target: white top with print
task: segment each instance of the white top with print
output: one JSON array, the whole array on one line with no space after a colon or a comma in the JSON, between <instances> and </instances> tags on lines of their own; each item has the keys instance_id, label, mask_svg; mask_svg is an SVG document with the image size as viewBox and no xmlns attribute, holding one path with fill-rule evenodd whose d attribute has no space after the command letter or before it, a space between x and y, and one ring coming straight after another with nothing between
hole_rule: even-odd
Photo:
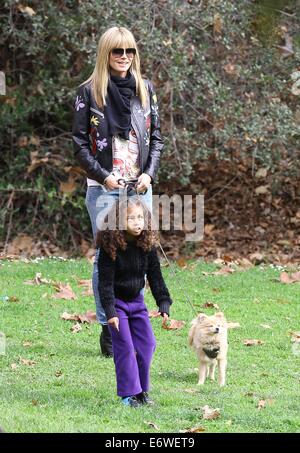
<instances>
[{"instance_id":1,"label":"white top with print","mask_svg":"<svg viewBox=\"0 0 300 453\"><path fill-rule=\"evenodd\" d=\"M140 173L140 168L138 164L139 151L137 139L136 135L134 130L132 129L129 134L129 140L123 139L117 136L113 137L112 143L113 163L113 172L117 173L126 180L134 179L138 177ZM87 178L87 186L97 186L101 185L97 181Z\"/></svg>"}]
</instances>

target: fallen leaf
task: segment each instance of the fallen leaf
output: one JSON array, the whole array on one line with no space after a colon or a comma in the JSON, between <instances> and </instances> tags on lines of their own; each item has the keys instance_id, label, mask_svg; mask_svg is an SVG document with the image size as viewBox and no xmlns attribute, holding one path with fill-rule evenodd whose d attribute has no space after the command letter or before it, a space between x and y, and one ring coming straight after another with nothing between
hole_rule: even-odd
<instances>
[{"instance_id":1,"label":"fallen leaf","mask_svg":"<svg viewBox=\"0 0 300 453\"><path fill-rule=\"evenodd\" d=\"M75 314L77 313L69 314L68 312L64 312L61 316L61 319L75 321L83 323L85 322L89 324L90 324L97 321L96 313L92 311L88 311L84 314Z\"/></svg>"},{"instance_id":2,"label":"fallen leaf","mask_svg":"<svg viewBox=\"0 0 300 453\"><path fill-rule=\"evenodd\" d=\"M255 264L260 264L264 261L264 257L261 253L257 252L254 253L253 253L249 256L249 260Z\"/></svg>"},{"instance_id":3,"label":"fallen leaf","mask_svg":"<svg viewBox=\"0 0 300 453\"><path fill-rule=\"evenodd\" d=\"M218 310L219 308L220 307L216 304L212 302L208 301L201 306L204 308L213 308Z\"/></svg>"},{"instance_id":4,"label":"fallen leaf","mask_svg":"<svg viewBox=\"0 0 300 453\"><path fill-rule=\"evenodd\" d=\"M33 399L32 401L32 405L35 406L37 406L39 404L38 400Z\"/></svg>"},{"instance_id":5,"label":"fallen leaf","mask_svg":"<svg viewBox=\"0 0 300 453\"><path fill-rule=\"evenodd\" d=\"M255 189L255 193L258 195L263 195L268 193L269 191L269 187L267 186L260 186L256 188Z\"/></svg>"},{"instance_id":6,"label":"fallen leaf","mask_svg":"<svg viewBox=\"0 0 300 453\"><path fill-rule=\"evenodd\" d=\"M236 262L239 266L245 269L248 269L253 267L254 265L251 261L246 258L240 258L242 259L237 259Z\"/></svg>"},{"instance_id":7,"label":"fallen leaf","mask_svg":"<svg viewBox=\"0 0 300 453\"><path fill-rule=\"evenodd\" d=\"M255 178L266 178L267 174L267 169L265 168L260 168L255 174Z\"/></svg>"},{"instance_id":8,"label":"fallen leaf","mask_svg":"<svg viewBox=\"0 0 300 453\"><path fill-rule=\"evenodd\" d=\"M77 333L82 330L82 328L78 322L70 329L73 333Z\"/></svg>"},{"instance_id":9,"label":"fallen leaf","mask_svg":"<svg viewBox=\"0 0 300 453\"><path fill-rule=\"evenodd\" d=\"M178 330L183 328L185 324L185 322L184 321L180 321L173 319L169 319L165 320L163 317L162 324L162 328L166 329L167 330Z\"/></svg>"},{"instance_id":10,"label":"fallen leaf","mask_svg":"<svg viewBox=\"0 0 300 453\"><path fill-rule=\"evenodd\" d=\"M15 370L19 367L18 366L16 363L12 363L11 365L11 369L14 370Z\"/></svg>"},{"instance_id":11,"label":"fallen leaf","mask_svg":"<svg viewBox=\"0 0 300 453\"><path fill-rule=\"evenodd\" d=\"M154 429L159 431L159 428L155 423L147 421L145 421L143 422L152 428L154 428Z\"/></svg>"},{"instance_id":12,"label":"fallen leaf","mask_svg":"<svg viewBox=\"0 0 300 453\"><path fill-rule=\"evenodd\" d=\"M187 263L186 259L185 259L181 257L182 258L177 259L176 262L178 266L184 269L188 268L187 267Z\"/></svg>"},{"instance_id":13,"label":"fallen leaf","mask_svg":"<svg viewBox=\"0 0 300 453\"><path fill-rule=\"evenodd\" d=\"M22 13L27 14L30 16L32 16L36 15L36 13L31 7L22 5L22 4L18 5L17 6L17 7Z\"/></svg>"},{"instance_id":14,"label":"fallen leaf","mask_svg":"<svg viewBox=\"0 0 300 453\"><path fill-rule=\"evenodd\" d=\"M20 363L24 364L22 365L30 366L35 365L37 362L33 360L28 359L24 359L20 357Z\"/></svg>"},{"instance_id":15,"label":"fallen leaf","mask_svg":"<svg viewBox=\"0 0 300 453\"><path fill-rule=\"evenodd\" d=\"M245 339L243 342L243 344L247 346L260 345L264 344L264 341L255 339Z\"/></svg>"},{"instance_id":16,"label":"fallen leaf","mask_svg":"<svg viewBox=\"0 0 300 453\"><path fill-rule=\"evenodd\" d=\"M150 318L154 318L159 317L161 316L159 312L155 310L153 311L149 311L148 316Z\"/></svg>"},{"instance_id":17,"label":"fallen leaf","mask_svg":"<svg viewBox=\"0 0 300 453\"><path fill-rule=\"evenodd\" d=\"M272 327L270 325L266 324L260 324L260 326L266 329L272 329Z\"/></svg>"},{"instance_id":18,"label":"fallen leaf","mask_svg":"<svg viewBox=\"0 0 300 453\"><path fill-rule=\"evenodd\" d=\"M70 285L71 284L67 284L57 283L59 284L55 284L55 288L58 292L52 296L53 298L57 299L76 300L77 298Z\"/></svg>"},{"instance_id":19,"label":"fallen leaf","mask_svg":"<svg viewBox=\"0 0 300 453\"><path fill-rule=\"evenodd\" d=\"M280 276L280 282L287 284L295 283L300 281L300 271L294 273L292 273L290 277L289 274L285 272L282 272Z\"/></svg>"},{"instance_id":20,"label":"fallen leaf","mask_svg":"<svg viewBox=\"0 0 300 453\"><path fill-rule=\"evenodd\" d=\"M259 400L257 407L260 410L266 407L266 405L268 405L273 404L273 400L269 399L265 400L260 399L262 400Z\"/></svg>"},{"instance_id":21,"label":"fallen leaf","mask_svg":"<svg viewBox=\"0 0 300 453\"><path fill-rule=\"evenodd\" d=\"M210 420L219 418L220 414L220 409L218 408L213 409L211 408L207 405L206 404L203 408L202 406L203 414L203 419L205 419Z\"/></svg>"},{"instance_id":22,"label":"fallen leaf","mask_svg":"<svg viewBox=\"0 0 300 453\"><path fill-rule=\"evenodd\" d=\"M186 393L194 394L197 393L197 390L193 389L184 389L182 390ZM198 368L197 371L198 373Z\"/></svg>"},{"instance_id":23,"label":"fallen leaf","mask_svg":"<svg viewBox=\"0 0 300 453\"><path fill-rule=\"evenodd\" d=\"M55 372L55 376L57 377L61 377L63 373L61 372L63 371L59 370Z\"/></svg>"},{"instance_id":24,"label":"fallen leaf","mask_svg":"<svg viewBox=\"0 0 300 453\"><path fill-rule=\"evenodd\" d=\"M23 344L24 347L27 347L32 346L32 343L28 341L24 341Z\"/></svg>"},{"instance_id":25,"label":"fallen leaf","mask_svg":"<svg viewBox=\"0 0 300 453\"><path fill-rule=\"evenodd\" d=\"M289 332L289 334L292 338L291 339L292 342L295 342L300 343L300 332Z\"/></svg>"},{"instance_id":26,"label":"fallen leaf","mask_svg":"<svg viewBox=\"0 0 300 453\"><path fill-rule=\"evenodd\" d=\"M40 273L36 273L35 278L32 280L25 281L24 283L30 285L50 284L54 283L53 282L52 280L47 280L49 279L42 278L42 274Z\"/></svg>"},{"instance_id":27,"label":"fallen leaf","mask_svg":"<svg viewBox=\"0 0 300 453\"><path fill-rule=\"evenodd\" d=\"M195 433L204 432L206 429L202 426L198 426L200 427L187 428L183 430L179 430L180 433Z\"/></svg>"},{"instance_id":28,"label":"fallen leaf","mask_svg":"<svg viewBox=\"0 0 300 453\"><path fill-rule=\"evenodd\" d=\"M78 283L79 286L82 287L86 288L86 291L83 292L82 295L91 296L93 296L92 280L90 279L88 280L79 280Z\"/></svg>"},{"instance_id":29,"label":"fallen leaf","mask_svg":"<svg viewBox=\"0 0 300 453\"><path fill-rule=\"evenodd\" d=\"M19 302L19 299L15 296L10 296L8 300L10 302Z\"/></svg>"}]
</instances>

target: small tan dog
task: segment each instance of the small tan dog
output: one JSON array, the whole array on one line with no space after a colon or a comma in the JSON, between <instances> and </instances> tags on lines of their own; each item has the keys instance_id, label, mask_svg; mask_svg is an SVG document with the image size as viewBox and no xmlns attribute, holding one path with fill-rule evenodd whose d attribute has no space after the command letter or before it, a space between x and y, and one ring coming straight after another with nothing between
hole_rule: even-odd
<instances>
[{"instance_id":1,"label":"small tan dog","mask_svg":"<svg viewBox=\"0 0 300 453\"><path fill-rule=\"evenodd\" d=\"M189 332L188 339L190 346L195 349L199 360L199 378L198 385L203 385L208 375L212 380L216 379L214 377L216 364L218 363L218 369L219 373L218 380L220 386L224 386L227 362L227 352L228 348L227 337L227 323L223 313L219 312L211 316L201 313L192 322L192 326Z\"/></svg>"}]
</instances>

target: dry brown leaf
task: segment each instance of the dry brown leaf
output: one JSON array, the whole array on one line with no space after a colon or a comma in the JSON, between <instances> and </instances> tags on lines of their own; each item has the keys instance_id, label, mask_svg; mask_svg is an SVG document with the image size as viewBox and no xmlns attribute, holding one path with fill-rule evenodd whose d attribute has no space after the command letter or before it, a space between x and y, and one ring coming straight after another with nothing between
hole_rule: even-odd
<instances>
[{"instance_id":1,"label":"dry brown leaf","mask_svg":"<svg viewBox=\"0 0 300 453\"><path fill-rule=\"evenodd\" d=\"M249 260L255 264L259 264L263 262L264 261L264 257L261 253L257 252L254 252L256 253L252 253L249 257Z\"/></svg>"},{"instance_id":2,"label":"dry brown leaf","mask_svg":"<svg viewBox=\"0 0 300 453\"><path fill-rule=\"evenodd\" d=\"M32 346L32 343L29 341L24 341L23 344L24 347L28 347Z\"/></svg>"},{"instance_id":3,"label":"dry brown leaf","mask_svg":"<svg viewBox=\"0 0 300 453\"><path fill-rule=\"evenodd\" d=\"M81 325L77 322L70 330L74 333L77 333L82 330L82 329Z\"/></svg>"},{"instance_id":4,"label":"dry brown leaf","mask_svg":"<svg viewBox=\"0 0 300 453\"><path fill-rule=\"evenodd\" d=\"M218 13L214 15L213 26L214 35L215 34L221 34L222 30L222 19L221 17Z\"/></svg>"},{"instance_id":5,"label":"dry brown leaf","mask_svg":"<svg viewBox=\"0 0 300 453\"><path fill-rule=\"evenodd\" d=\"M161 316L159 312L156 310L152 310L154 311L149 311L148 315L150 319L151 318L156 318Z\"/></svg>"},{"instance_id":6,"label":"dry brown leaf","mask_svg":"<svg viewBox=\"0 0 300 453\"><path fill-rule=\"evenodd\" d=\"M260 186L256 188L255 189L255 193L258 195L263 195L268 193L269 192L269 188L266 184L266 186Z\"/></svg>"},{"instance_id":7,"label":"dry brown leaf","mask_svg":"<svg viewBox=\"0 0 300 453\"><path fill-rule=\"evenodd\" d=\"M81 288L82 287L86 288L86 291L83 292L82 295L91 296L93 296L93 292L92 281L91 279L87 280L78 280L78 284Z\"/></svg>"},{"instance_id":8,"label":"dry brown leaf","mask_svg":"<svg viewBox=\"0 0 300 453\"><path fill-rule=\"evenodd\" d=\"M183 328L185 324L185 322L184 321L180 321L173 319L169 319L165 320L163 317L162 324L162 328L163 328L167 330L179 330Z\"/></svg>"},{"instance_id":9,"label":"dry brown leaf","mask_svg":"<svg viewBox=\"0 0 300 453\"><path fill-rule=\"evenodd\" d=\"M28 359L24 359L20 357L20 363L27 366L31 366L36 364L37 362L33 360Z\"/></svg>"},{"instance_id":10,"label":"dry brown leaf","mask_svg":"<svg viewBox=\"0 0 300 453\"><path fill-rule=\"evenodd\" d=\"M287 284L295 283L300 281L300 271L294 273L292 273L290 277L289 274L285 272L282 272L280 276L280 282Z\"/></svg>"},{"instance_id":11,"label":"dry brown leaf","mask_svg":"<svg viewBox=\"0 0 300 453\"><path fill-rule=\"evenodd\" d=\"M61 377L63 374L61 370L57 370L55 373L56 378L57 377Z\"/></svg>"},{"instance_id":12,"label":"dry brown leaf","mask_svg":"<svg viewBox=\"0 0 300 453\"><path fill-rule=\"evenodd\" d=\"M187 259L185 259L182 257L178 259L177 258L176 262L178 266L184 269L188 268L187 267L187 263L188 264L186 260Z\"/></svg>"},{"instance_id":13,"label":"dry brown leaf","mask_svg":"<svg viewBox=\"0 0 300 453\"><path fill-rule=\"evenodd\" d=\"M273 400L272 399L262 400L263 399L259 400L257 407L260 410L266 407L266 405L268 405L273 404Z\"/></svg>"},{"instance_id":14,"label":"dry brown leaf","mask_svg":"<svg viewBox=\"0 0 300 453\"><path fill-rule=\"evenodd\" d=\"M74 314L70 314L67 312L63 312L63 313L60 317L62 318L60 319L67 320L78 321L78 314L77 316L74 312Z\"/></svg>"},{"instance_id":15,"label":"dry brown leaf","mask_svg":"<svg viewBox=\"0 0 300 453\"><path fill-rule=\"evenodd\" d=\"M15 296L10 296L8 300L10 302L19 302L19 299Z\"/></svg>"},{"instance_id":16,"label":"dry brown leaf","mask_svg":"<svg viewBox=\"0 0 300 453\"><path fill-rule=\"evenodd\" d=\"M213 409L211 408L207 405L206 404L203 408L202 406L203 414L203 419L205 419L210 420L219 418L220 414L220 409L218 408Z\"/></svg>"},{"instance_id":17,"label":"dry brown leaf","mask_svg":"<svg viewBox=\"0 0 300 453\"><path fill-rule=\"evenodd\" d=\"M253 339L245 339L244 341L243 339L243 344L247 346L260 345L264 344L265 342L261 340Z\"/></svg>"},{"instance_id":18,"label":"dry brown leaf","mask_svg":"<svg viewBox=\"0 0 300 453\"><path fill-rule=\"evenodd\" d=\"M220 307L216 304L212 302L208 301L201 306L204 308L213 308L218 310L219 308Z\"/></svg>"},{"instance_id":19,"label":"dry brown leaf","mask_svg":"<svg viewBox=\"0 0 300 453\"><path fill-rule=\"evenodd\" d=\"M37 274L36 272L35 278L32 280L25 281L24 283L30 285L35 285L48 284L52 284L53 282L53 281L48 279L42 278L42 275L39 271Z\"/></svg>"},{"instance_id":20,"label":"dry brown leaf","mask_svg":"<svg viewBox=\"0 0 300 453\"><path fill-rule=\"evenodd\" d=\"M215 275L227 275L232 273L236 271L230 267L226 266L217 271L212 274Z\"/></svg>"},{"instance_id":21,"label":"dry brown leaf","mask_svg":"<svg viewBox=\"0 0 300 453\"><path fill-rule=\"evenodd\" d=\"M289 334L292 338L291 339L292 342L295 342L300 343L300 332L289 332Z\"/></svg>"},{"instance_id":22,"label":"dry brown leaf","mask_svg":"<svg viewBox=\"0 0 300 453\"><path fill-rule=\"evenodd\" d=\"M237 259L236 262L239 266L245 269L248 269L253 267L254 265L251 261L246 258L240 258L242 259Z\"/></svg>"},{"instance_id":23,"label":"dry brown leaf","mask_svg":"<svg viewBox=\"0 0 300 453\"><path fill-rule=\"evenodd\" d=\"M69 314L68 312L64 312L61 316L61 319L66 320L76 321L82 323L86 322L86 323L90 324L97 321L96 314L96 313L92 311L88 311L84 314L75 314L77 313Z\"/></svg>"},{"instance_id":24,"label":"dry brown leaf","mask_svg":"<svg viewBox=\"0 0 300 453\"><path fill-rule=\"evenodd\" d=\"M154 423L150 421L144 421L144 423L151 427L152 428L153 428L158 431L159 431L159 427Z\"/></svg>"},{"instance_id":25,"label":"dry brown leaf","mask_svg":"<svg viewBox=\"0 0 300 453\"><path fill-rule=\"evenodd\" d=\"M19 367L18 366L16 363L12 363L11 365L11 369L14 370L15 370Z\"/></svg>"},{"instance_id":26,"label":"dry brown leaf","mask_svg":"<svg viewBox=\"0 0 300 453\"><path fill-rule=\"evenodd\" d=\"M187 428L183 430L179 430L180 433L197 433L206 431L206 429L202 426L198 426L200 427Z\"/></svg>"},{"instance_id":27,"label":"dry brown leaf","mask_svg":"<svg viewBox=\"0 0 300 453\"><path fill-rule=\"evenodd\" d=\"M25 14L29 14L27 15L32 16L36 15L36 13L31 7L22 5L23 4L18 4L20 5L17 5L18 10Z\"/></svg>"},{"instance_id":28,"label":"dry brown leaf","mask_svg":"<svg viewBox=\"0 0 300 453\"><path fill-rule=\"evenodd\" d=\"M267 169L265 168L260 168L255 174L255 178L266 178L267 174Z\"/></svg>"},{"instance_id":29,"label":"dry brown leaf","mask_svg":"<svg viewBox=\"0 0 300 453\"><path fill-rule=\"evenodd\" d=\"M65 182L60 182L60 186L59 190L64 193L71 194L77 189L78 185L76 182L76 178L74 178L70 173L68 180Z\"/></svg>"},{"instance_id":30,"label":"dry brown leaf","mask_svg":"<svg viewBox=\"0 0 300 453\"><path fill-rule=\"evenodd\" d=\"M57 299L76 300L77 298L70 285L71 284L65 284L59 283L54 285L56 290L59 291L51 297Z\"/></svg>"}]
</instances>

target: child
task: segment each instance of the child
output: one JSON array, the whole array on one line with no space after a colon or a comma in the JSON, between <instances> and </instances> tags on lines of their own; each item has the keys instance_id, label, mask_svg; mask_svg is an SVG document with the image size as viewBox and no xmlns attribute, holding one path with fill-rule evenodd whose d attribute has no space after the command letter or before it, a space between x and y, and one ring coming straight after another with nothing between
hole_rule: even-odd
<instances>
[{"instance_id":1,"label":"child","mask_svg":"<svg viewBox=\"0 0 300 453\"><path fill-rule=\"evenodd\" d=\"M97 245L100 249L99 258L99 292L112 337L113 353L116 371L117 387L117 394L121 397L124 404L133 407L152 403L148 396L150 380L150 365L155 346L155 339L144 301L143 291L146 275L160 313L164 318L168 318L170 306L172 302L161 272L159 259L155 247L157 243L157 235L151 228L151 219L149 211L139 198L134 196L117 201L113 208L116 214L114 230L107 227L97 234ZM105 218L106 225L110 214Z\"/></svg>"}]
</instances>

